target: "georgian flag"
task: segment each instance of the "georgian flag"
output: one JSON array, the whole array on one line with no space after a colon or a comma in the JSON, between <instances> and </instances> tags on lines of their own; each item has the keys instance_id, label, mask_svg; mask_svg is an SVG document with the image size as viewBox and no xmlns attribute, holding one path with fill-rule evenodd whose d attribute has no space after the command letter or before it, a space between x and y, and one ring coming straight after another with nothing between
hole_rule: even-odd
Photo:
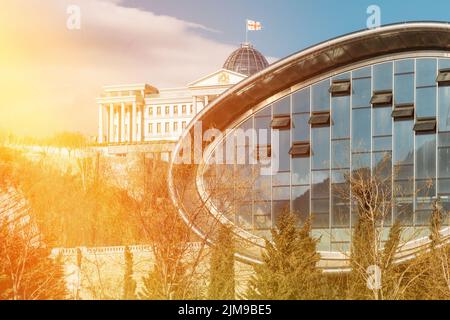
<instances>
[{"instance_id":1,"label":"georgian flag","mask_svg":"<svg viewBox=\"0 0 450 320\"><path fill-rule=\"evenodd\" d=\"M247 30L250 31L257 31L262 30L262 26L260 22L255 21L251 20L247 20Z\"/></svg>"}]
</instances>

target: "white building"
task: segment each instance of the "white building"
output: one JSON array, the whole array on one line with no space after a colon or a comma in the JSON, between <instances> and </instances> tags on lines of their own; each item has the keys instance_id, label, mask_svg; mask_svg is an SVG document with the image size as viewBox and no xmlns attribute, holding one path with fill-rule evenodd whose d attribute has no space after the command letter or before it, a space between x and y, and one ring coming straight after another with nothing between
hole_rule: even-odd
<instances>
[{"instance_id":1,"label":"white building","mask_svg":"<svg viewBox=\"0 0 450 320\"><path fill-rule=\"evenodd\" d=\"M166 147L164 151L169 152L174 144L179 138L183 130L196 114L222 93L248 76L260 71L268 65L267 60L249 44L245 44L231 54L222 68L193 82L182 88L159 89L145 83L137 84L107 86L103 87L103 94L97 99L99 118L97 143L107 146L107 152L111 154L125 154L132 151L157 152L161 151L161 146Z\"/></svg>"}]
</instances>

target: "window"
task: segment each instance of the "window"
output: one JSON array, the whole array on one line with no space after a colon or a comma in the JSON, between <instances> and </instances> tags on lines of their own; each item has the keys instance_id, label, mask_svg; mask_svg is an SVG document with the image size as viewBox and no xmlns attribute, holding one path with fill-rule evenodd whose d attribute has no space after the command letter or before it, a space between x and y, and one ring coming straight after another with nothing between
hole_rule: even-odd
<instances>
[{"instance_id":1,"label":"window","mask_svg":"<svg viewBox=\"0 0 450 320\"><path fill-rule=\"evenodd\" d=\"M317 126L325 126L330 125L330 112L316 112L314 113L313 113L309 121L309 124L314 127Z\"/></svg>"},{"instance_id":2,"label":"window","mask_svg":"<svg viewBox=\"0 0 450 320\"><path fill-rule=\"evenodd\" d=\"M184 121L182 123L182 128L183 130L186 129L187 123L188 122Z\"/></svg>"},{"instance_id":3,"label":"window","mask_svg":"<svg viewBox=\"0 0 450 320\"><path fill-rule=\"evenodd\" d=\"M310 111L310 89L308 86L308 88L295 92L292 96L292 112L295 113L309 113Z\"/></svg>"},{"instance_id":4,"label":"window","mask_svg":"<svg viewBox=\"0 0 450 320\"><path fill-rule=\"evenodd\" d=\"M363 108L361 109L354 109L352 112L352 152L363 152L370 151L371 145L371 108Z\"/></svg>"},{"instance_id":5,"label":"window","mask_svg":"<svg viewBox=\"0 0 450 320\"><path fill-rule=\"evenodd\" d=\"M257 145L256 148L256 158L258 161L267 159L271 158L272 154L271 145Z\"/></svg>"},{"instance_id":6,"label":"window","mask_svg":"<svg viewBox=\"0 0 450 320\"><path fill-rule=\"evenodd\" d=\"M293 158L292 161L292 184L295 185L308 185L309 187L310 181L310 158L308 157L303 157L299 158Z\"/></svg>"},{"instance_id":7,"label":"window","mask_svg":"<svg viewBox=\"0 0 450 320\"><path fill-rule=\"evenodd\" d=\"M444 87L439 87L439 131L450 131L450 86L446 86Z\"/></svg>"},{"instance_id":8,"label":"window","mask_svg":"<svg viewBox=\"0 0 450 320\"><path fill-rule=\"evenodd\" d=\"M395 95L394 99L396 104L414 103L414 73L409 73L407 74L403 74L395 75Z\"/></svg>"},{"instance_id":9,"label":"window","mask_svg":"<svg viewBox=\"0 0 450 320\"><path fill-rule=\"evenodd\" d=\"M349 159L350 151L350 141L351 140L348 139L344 140L338 140L332 141L332 167L333 169L340 168L349 168L350 166L350 157Z\"/></svg>"},{"instance_id":10,"label":"window","mask_svg":"<svg viewBox=\"0 0 450 320\"><path fill-rule=\"evenodd\" d=\"M293 140L298 141L305 141L309 140L310 135L310 131L309 120L310 116L308 112L308 114L304 113L305 114L294 114L293 117Z\"/></svg>"},{"instance_id":11,"label":"window","mask_svg":"<svg viewBox=\"0 0 450 320\"><path fill-rule=\"evenodd\" d=\"M419 118L421 119L417 119L416 123L414 126L414 131L422 133L426 133L429 132L431 133L436 132L436 118Z\"/></svg>"},{"instance_id":12,"label":"window","mask_svg":"<svg viewBox=\"0 0 450 320\"><path fill-rule=\"evenodd\" d=\"M350 95L351 89L351 84L350 80L334 80L329 90L330 94L331 92L332 97Z\"/></svg>"},{"instance_id":13,"label":"window","mask_svg":"<svg viewBox=\"0 0 450 320\"><path fill-rule=\"evenodd\" d=\"M171 123L167 122L165 124L165 131L166 133L170 132L170 124Z\"/></svg>"},{"instance_id":14,"label":"window","mask_svg":"<svg viewBox=\"0 0 450 320\"><path fill-rule=\"evenodd\" d=\"M292 157L309 157L310 155L310 143L306 141L302 141L304 142L294 142L293 145L290 150L289 153Z\"/></svg>"},{"instance_id":15,"label":"window","mask_svg":"<svg viewBox=\"0 0 450 320\"><path fill-rule=\"evenodd\" d=\"M330 80L326 80L314 85L311 88L312 102L312 110L315 111L325 111L330 109L330 95L329 91L330 85Z\"/></svg>"},{"instance_id":16,"label":"window","mask_svg":"<svg viewBox=\"0 0 450 320\"><path fill-rule=\"evenodd\" d=\"M317 170L328 169L330 168L330 131L329 127L323 127L319 128L314 128L312 131L311 143L312 147L312 162L313 170Z\"/></svg>"},{"instance_id":17,"label":"window","mask_svg":"<svg viewBox=\"0 0 450 320\"><path fill-rule=\"evenodd\" d=\"M161 123L157 123L157 133L160 134L161 132Z\"/></svg>"},{"instance_id":18,"label":"window","mask_svg":"<svg viewBox=\"0 0 450 320\"><path fill-rule=\"evenodd\" d=\"M436 117L436 92L437 88L435 86L431 87L417 88L416 91L416 111L417 117Z\"/></svg>"},{"instance_id":19,"label":"window","mask_svg":"<svg viewBox=\"0 0 450 320\"><path fill-rule=\"evenodd\" d=\"M288 96L284 98L280 100L279 100L273 104L273 114L275 115L279 115L290 114L290 96Z\"/></svg>"},{"instance_id":20,"label":"window","mask_svg":"<svg viewBox=\"0 0 450 320\"><path fill-rule=\"evenodd\" d=\"M414 122L412 121L398 121L394 122L394 155L394 163L397 165L409 164L413 164L413 147L414 143L413 134L412 134Z\"/></svg>"},{"instance_id":21,"label":"window","mask_svg":"<svg viewBox=\"0 0 450 320\"><path fill-rule=\"evenodd\" d=\"M373 87L374 91L388 90L392 90L392 82L393 68L393 64L392 62L388 62L386 63L380 64L373 66Z\"/></svg>"},{"instance_id":22,"label":"window","mask_svg":"<svg viewBox=\"0 0 450 320\"><path fill-rule=\"evenodd\" d=\"M193 109L193 105L191 103L190 106L190 113L193 114L194 113Z\"/></svg>"},{"instance_id":23,"label":"window","mask_svg":"<svg viewBox=\"0 0 450 320\"><path fill-rule=\"evenodd\" d=\"M392 117L396 120L410 119L414 119L414 105L412 104L403 104L399 105L396 105L393 111L392 112Z\"/></svg>"},{"instance_id":24,"label":"window","mask_svg":"<svg viewBox=\"0 0 450 320\"><path fill-rule=\"evenodd\" d=\"M373 111L373 135L376 136L381 136L392 135L392 123L391 119L392 109L391 107L383 107L381 108L374 108Z\"/></svg>"},{"instance_id":25,"label":"window","mask_svg":"<svg viewBox=\"0 0 450 320\"><path fill-rule=\"evenodd\" d=\"M157 108L157 115L160 116L161 114L161 108L159 105Z\"/></svg>"},{"instance_id":26,"label":"window","mask_svg":"<svg viewBox=\"0 0 450 320\"><path fill-rule=\"evenodd\" d=\"M436 86L436 77L437 63L436 59L424 58L426 59L416 59L416 87Z\"/></svg>"},{"instance_id":27,"label":"window","mask_svg":"<svg viewBox=\"0 0 450 320\"><path fill-rule=\"evenodd\" d=\"M291 119L289 115L284 115L280 116L275 116L272 120L271 125L272 129L284 130L288 129L286 130L290 129L291 125Z\"/></svg>"},{"instance_id":28,"label":"window","mask_svg":"<svg viewBox=\"0 0 450 320\"><path fill-rule=\"evenodd\" d=\"M174 115L178 115L178 105L174 105L173 109Z\"/></svg>"},{"instance_id":29,"label":"window","mask_svg":"<svg viewBox=\"0 0 450 320\"><path fill-rule=\"evenodd\" d=\"M165 109L165 114L168 115L170 114L170 106L166 106Z\"/></svg>"},{"instance_id":30,"label":"window","mask_svg":"<svg viewBox=\"0 0 450 320\"><path fill-rule=\"evenodd\" d=\"M371 79L369 78L363 78L365 79L361 79L353 80L352 86L353 92L352 98L353 108L365 107L369 107L370 105L370 100L372 95L371 86Z\"/></svg>"},{"instance_id":31,"label":"window","mask_svg":"<svg viewBox=\"0 0 450 320\"><path fill-rule=\"evenodd\" d=\"M182 114L186 114L187 112L187 110L186 105L182 105Z\"/></svg>"},{"instance_id":32,"label":"window","mask_svg":"<svg viewBox=\"0 0 450 320\"><path fill-rule=\"evenodd\" d=\"M416 179L435 179L436 175L436 135L416 135Z\"/></svg>"},{"instance_id":33,"label":"window","mask_svg":"<svg viewBox=\"0 0 450 320\"><path fill-rule=\"evenodd\" d=\"M439 73L436 80L440 86L446 86L450 85L450 69L441 69L443 70L439 70Z\"/></svg>"},{"instance_id":34,"label":"window","mask_svg":"<svg viewBox=\"0 0 450 320\"><path fill-rule=\"evenodd\" d=\"M153 132L153 125L154 124L150 123L148 125L148 131L151 135Z\"/></svg>"},{"instance_id":35,"label":"window","mask_svg":"<svg viewBox=\"0 0 450 320\"><path fill-rule=\"evenodd\" d=\"M176 132L178 131L178 122L174 122L173 125L173 131Z\"/></svg>"},{"instance_id":36,"label":"window","mask_svg":"<svg viewBox=\"0 0 450 320\"><path fill-rule=\"evenodd\" d=\"M372 105L376 106L387 105L391 105L392 103L393 97L392 90L387 90L383 91L375 91L370 101Z\"/></svg>"},{"instance_id":37,"label":"window","mask_svg":"<svg viewBox=\"0 0 450 320\"><path fill-rule=\"evenodd\" d=\"M153 107L149 107L148 110L148 112L149 116L153 116Z\"/></svg>"},{"instance_id":38,"label":"window","mask_svg":"<svg viewBox=\"0 0 450 320\"><path fill-rule=\"evenodd\" d=\"M335 139L350 138L350 96L343 96L341 97L333 97L331 102L332 114L332 138Z\"/></svg>"}]
</instances>

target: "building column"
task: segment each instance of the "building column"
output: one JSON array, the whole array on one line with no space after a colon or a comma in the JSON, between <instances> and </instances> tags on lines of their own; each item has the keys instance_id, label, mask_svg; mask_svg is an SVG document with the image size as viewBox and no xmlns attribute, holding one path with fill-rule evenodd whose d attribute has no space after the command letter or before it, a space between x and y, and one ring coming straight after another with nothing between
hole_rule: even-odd
<instances>
[{"instance_id":1,"label":"building column","mask_svg":"<svg viewBox=\"0 0 450 320\"><path fill-rule=\"evenodd\" d=\"M111 102L109 109L109 135L108 139L109 143L114 143L114 106Z\"/></svg>"},{"instance_id":2,"label":"building column","mask_svg":"<svg viewBox=\"0 0 450 320\"><path fill-rule=\"evenodd\" d=\"M130 128L131 132L132 142L136 142L136 106L136 102L133 102L132 107L131 121Z\"/></svg>"},{"instance_id":3,"label":"building column","mask_svg":"<svg viewBox=\"0 0 450 320\"><path fill-rule=\"evenodd\" d=\"M209 103L209 98L206 94L206 96L204 96L204 107L206 107Z\"/></svg>"},{"instance_id":4,"label":"building column","mask_svg":"<svg viewBox=\"0 0 450 320\"><path fill-rule=\"evenodd\" d=\"M193 98L193 107L195 115L198 113L197 104L197 96L194 95Z\"/></svg>"},{"instance_id":5,"label":"building column","mask_svg":"<svg viewBox=\"0 0 450 320\"><path fill-rule=\"evenodd\" d=\"M98 129L98 136L97 143L102 144L103 142L103 104L99 104L98 114L99 118Z\"/></svg>"},{"instance_id":6,"label":"building column","mask_svg":"<svg viewBox=\"0 0 450 320\"><path fill-rule=\"evenodd\" d=\"M140 118L139 116L140 122L140 141L143 142L144 142L144 132L145 134L144 127L144 119L145 109L145 105L142 105L140 108Z\"/></svg>"},{"instance_id":7,"label":"building column","mask_svg":"<svg viewBox=\"0 0 450 320\"><path fill-rule=\"evenodd\" d=\"M121 105L120 120L120 132L121 132L120 136L120 140L121 142L125 142L126 140L125 123L125 105L122 101Z\"/></svg>"}]
</instances>

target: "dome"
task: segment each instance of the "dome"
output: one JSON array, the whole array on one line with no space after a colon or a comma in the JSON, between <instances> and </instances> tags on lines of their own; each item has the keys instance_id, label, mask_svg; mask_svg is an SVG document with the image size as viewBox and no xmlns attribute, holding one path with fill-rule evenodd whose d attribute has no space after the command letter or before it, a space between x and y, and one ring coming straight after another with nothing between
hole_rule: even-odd
<instances>
[{"instance_id":1,"label":"dome","mask_svg":"<svg viewBox=\"0 0 450 320\"><path fill-rule=\"evenodd\" d=\"M232 53L227 59L223 67L225 69L240 73L245 75L250 76L266 68L269 64L264 56L258 51L249 43L245 43L241 45L241 47Z\"/></svg>"}]
</instances>

